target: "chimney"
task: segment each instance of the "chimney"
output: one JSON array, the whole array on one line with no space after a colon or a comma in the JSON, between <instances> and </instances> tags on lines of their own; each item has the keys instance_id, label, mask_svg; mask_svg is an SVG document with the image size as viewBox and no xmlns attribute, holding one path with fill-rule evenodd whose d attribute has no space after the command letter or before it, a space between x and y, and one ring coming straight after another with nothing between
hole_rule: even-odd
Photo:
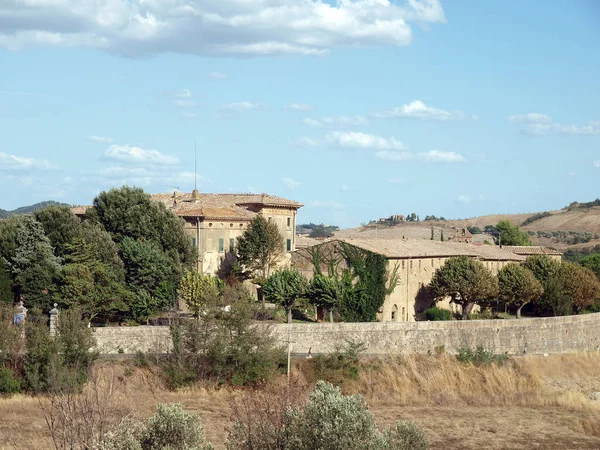
<instances>
[{"instance_id":1,"label":"chimney","mask_svg":"<svg viewBox=\"0 0 600 450\"><path fill-rule=\"evenodd\" d=\"M192 192L192 193L191 197L193 201L198 201L200 199L199 192L197 189L194 189Z\"/></svg>"}]
</instances>

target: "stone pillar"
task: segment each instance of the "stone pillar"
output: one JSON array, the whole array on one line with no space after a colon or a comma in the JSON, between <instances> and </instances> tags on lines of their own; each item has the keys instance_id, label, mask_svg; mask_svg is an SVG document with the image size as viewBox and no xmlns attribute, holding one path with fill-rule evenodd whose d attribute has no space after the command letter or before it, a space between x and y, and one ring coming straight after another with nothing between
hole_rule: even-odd
<instances>
[{"instance_id":1,"label":"stone pillar","mask_svg":"<svg viewBox=\"0 0 600 450\"><path fill-rule=\"evenodd\" d=\"M50 312L50 334L51 336L55 336L57 332L58 323L59 315L59 311L57 307L57 303L54 303L54 307Z\"/></svg>"}]
</instances>

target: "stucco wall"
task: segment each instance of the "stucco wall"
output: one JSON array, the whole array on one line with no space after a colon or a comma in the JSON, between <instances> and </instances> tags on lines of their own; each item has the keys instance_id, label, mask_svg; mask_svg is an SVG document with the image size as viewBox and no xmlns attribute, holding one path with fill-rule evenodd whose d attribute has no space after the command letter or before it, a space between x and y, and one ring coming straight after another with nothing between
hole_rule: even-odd
<instances>
[{"instance_id":1,"label":"stucco wall","mask_svg":"<svg viewBox=\"0 0 600 450\"><path fill-rule=\"evenodd\" d=\"M446 352L456 353L463 346L475 347L479 345L497 353L521 354L525 352L537 354L550 353L568 353L584 351L600 351L600 313L587 315L530 319L433 322L363 323L276 324L268 327L272 335L280 345L285 346L288 339L292 341L292 353L326 353L332 351L347 339L366 343L368 354L402 354L435 352L437 347L443 346ZM121 327L99 328L94 331L101 353L117 353L120 347L124 353L134 353L138 350L145 351L165 351L170 341L167 327Z\"/></svg>"}]
</instances>

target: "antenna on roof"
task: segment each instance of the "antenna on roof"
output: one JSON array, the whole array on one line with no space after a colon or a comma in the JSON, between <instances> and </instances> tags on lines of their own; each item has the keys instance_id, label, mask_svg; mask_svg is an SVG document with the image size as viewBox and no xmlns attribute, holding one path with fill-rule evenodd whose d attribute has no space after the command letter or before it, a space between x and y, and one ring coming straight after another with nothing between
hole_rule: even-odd
<instances>
[{"instance_id":1,"label":"antenna on roof","mask_svg":"<svg viewBox=\"0 0 600 450\"><path fill-rule=\"evenodd\" d=\"M197 162L196 143L196 138L194 141L194 155L195 159L194 174L195 177L194 182L194 190L197 190Z\"/></svg>"}]
</instances>

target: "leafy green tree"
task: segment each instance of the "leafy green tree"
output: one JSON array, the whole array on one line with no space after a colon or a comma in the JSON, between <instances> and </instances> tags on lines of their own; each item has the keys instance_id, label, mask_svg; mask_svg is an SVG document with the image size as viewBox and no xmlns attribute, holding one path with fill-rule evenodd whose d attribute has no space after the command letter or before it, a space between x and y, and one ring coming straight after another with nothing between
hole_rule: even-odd
<instances>
[{"instance_id":1,"label":"leafy green tree","mask_svg":"<svg viewBox=\"0 0 600 450\"><path fill-rule=\"evenodd\" d=\"M595 300L600 299L600 282L592 270L573 263L564 262L561 267L561 277L566 295L570 296L573 306L573 311L576 315L586 308L592 306Z\"/></svg>"},{"instance_id":2,"label":"leafy green tree","mask_svg":"<svg viewBox=\"0 0 600 450\"><path fill-rule=\"evenodd\" d=\"M527 232L520 230L519 226L510 224L512 223L507 220L500 220L495 228L498 234L496 241L497 244L513 246L531 246L533 244Z\"/></svg>"},{"instance_id":3,"label":"leafy green tree","mask_svg":"<svg viewBox=\"0 0 600 450\"><path fill-rule=\"evenodd\" d=\"M16 234L16 247L15 254L9 262L9 266L13 274L18 295L23 295L26 306L30 308L40 308L47 312L51 307L52 301L50 293L55 285L55 281L61 270L61 260L54 255L53 249L40 224L31 217L26 217L18 226Z\"/></svg>"},{"instance_id":4,"label":"leafy green tree","mask_svg":"<svg viewBox=\"0 0 600 450\"><path fill-rule=\"evenodd\" d=\"M103 229L101 225L86 221L82 222L81 235L84 241L88 244L90 249L93 253L93 257L111 269L120 276L124 277L124 264L119 255L119 248L112 238L110 234Z\"/></svg>"},{"instance_id":5,"label":"leafy green tree","mask_svg":"<svg viewBox=\"0 0 600 450\"><path fill-rule=\"evenodd\" d=\"M257 215L251 222L243 235L237 238L237 258L247 276L261 282L269 276L271 270L275 267L283 252L284 246L284 240L278 229L276 224L268 221L261 215Z\"/></svg>"},{"instance_id":6,"label":"leafy green tree","mask_svg":"<svg viewBox=\"0 0 600 450\"><path fill-rule=\"evenodd\" d=\"M543 289L543 295L536 303L536 308L541 314L564 315L572 314L572 301L570 297L566 295L563 277L561 275L561 262L553 259L546 255L535 255L527 258L524 265L528 269L530 270L542 285Z\"/></svg>"},{"instance_id":7,"label":"leafy green tree","mask_svg":"<svg viewBox=\"0 0 600 450\"><path fill-rule=\"evenodd\" d=\"M600 254L595 254L591 255L588 255L582 258L580 262L581 265L591 270L595 273L596 277L600 279Z\"/></svg>"},{"instance_id":8,"label":"leafy green tree","mask_svg":"<svg viewBox=\"0 0 600 450\"><path fill-rule=\"evenodd\" d=\"M495 297L498 292L498 280L492 274L482 263L466 256L450 257L446 262L443 267L437 269L429 286L429 290L434 297L439 300L449 296L454 303L461 305L462 309L462 320L467 319L469 313L475 304L480 304Z\"/></svg>"},{"instance_id":9,"label":"leafy green tree","mask_svg":"<svg viewBox=\"0 0 600 450\"><path fill-rule=\"evenodd\" d=\"M333 277L326 276L321 274L316 274L308 284L306 294L306 296L312 305L323 308L329 312L330 322L333 322L333 310L343 302L344 290L344 283L341 282Z\"/></svg>"},{"instance_id":10,"label":"leafy green tree","mask_svg":"<svg viewBox=\"0 0 600 450\"><path fill-rule=\"evenodd\" d=\"M521 310L523 306L540 298L543 293L543 288L541 284L530 270L520 264L514 263L509 263L502 268L498 274L499 294L499 298L508 304L517 308L516 313L517 319L521 319Z\"/></svg>"},{"instance_id":11,"label":"leafy green tree","mask_svg":"<svg viewBox=\"0 0 600 450\"><path fill-rule=\"evenodd\" d=\"M204 275L192 270L193 271L186 271L179 284L178 295L180 299L184 300L189 310L197 317L201 311L205 311L208 306L216 304L217 298L219 294L219 279L213 276L208 275Z\"/></svg>"},{"instance_id":12,"label":"leafy green tree","mask_svg":"<svg viewBox=\"0 0 600 450\"><path fill-rule=\"evenodd\" d=\"M4 266L4 263L0 259L0 303L12 303L14 299L14 295L12 289L12 279L10 275Z\"/></svg>"},{"instance_id":13,"label":"leafy green tree","mask_svg":"<svg viewBox=\"0 0 600 450\"><path fill-rule=\"evenodd\" d=\"M50 207L35 211L34 216L37 221L42 225L45 234L54 248L56 256L63 257L67 254L67 246L77 237L81 236L82 232L82 228L81 221L71 212L70 208L63 206L48 206Z\"/></svg>"},{"instance_id":14,"label":"leafy green tree","mask_svg":"<svg viewBox=\"0 0 600 450\"><path fill-rule=\"evenodd\" d=\"M118 271L102 262L98 257L98 252L94 245L89 243L82 237L76 237L72 244L65 244L66 258L66 264L64 265L56 297L60 304L71 307L76 305L90 321L99 316L105 319L118 312L124 312L129 309L125 301L129 294L125 288L123 270Z\"/></svg>"},{"instance_id":15,"label":"leafy green tree","mask_svg":"<svg viewBox=\"0 0 600 450\"><path fill-rule=\"evenodd\" d=\"M286 309L288 323L292 323L292 308L297 300L305 297L308 283L307 279L298 271L291 269L284 269L273 273L268 277L263 286L263 292L266 299L281 305Z\"/></svg>"}]
</instances>

